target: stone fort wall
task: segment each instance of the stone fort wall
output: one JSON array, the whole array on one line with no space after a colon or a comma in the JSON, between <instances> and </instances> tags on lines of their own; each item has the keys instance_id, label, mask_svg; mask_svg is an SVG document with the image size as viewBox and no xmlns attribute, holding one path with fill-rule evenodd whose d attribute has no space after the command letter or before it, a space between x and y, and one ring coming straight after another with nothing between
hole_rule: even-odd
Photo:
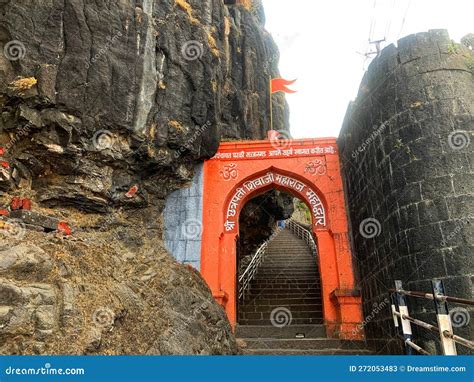
<instances>
[{"instance_id":1,"label":"stone fort wall","mask_svg":"<svg viewBox=\"0 0 474 382\"><path fill-rule=\"evenodd\" d=\"M473 136L474 126L474 56L472 48L453 43L444 29L409 36L400 40L397 47L390 45L372 62L362 82L357 99L349 107L339 140L343 174L352 229L355 260L359 271L364 305L364 314L367 318L387 298L387 288L394 288L394 279L402 279L406 290L431 291L431 278L443 279L448 295L473 299L474 251L474 239L472 222L474 214L473 192L474 188ZM364 329L370 344L381 352L400 352L402 342L397 339L388 305L368 321ZM435 324L432 302L410 299L409 305L416 318ZM414 334L421 345L434 352L436 347L435 335L418 329ZM473 323L470 327L456 326L455 333L473 339Z\"/></svg>"}]
</instances>

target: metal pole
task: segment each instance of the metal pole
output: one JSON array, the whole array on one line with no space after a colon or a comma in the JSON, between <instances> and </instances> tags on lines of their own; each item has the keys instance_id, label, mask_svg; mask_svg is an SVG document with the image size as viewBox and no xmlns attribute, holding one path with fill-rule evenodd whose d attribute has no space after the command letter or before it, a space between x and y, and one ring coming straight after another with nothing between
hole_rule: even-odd
<instances>
[{"instance_id":1,"label":"metal pole","mask_svg":"<svg viewBox=\"0 0 474 382\"><path fill-rule=\"evenodd\" d=\"M445 301L457 303L467 305L474 305L474 301L472 300L449 296L438 296L435 298L441 301ZM432 293L428 293L413 291L403 291L403 294L409 296L422 298L429 299L433 300L434 298ZM394 289L389 289L389 292L396 292L396 290Z\"/></svg>"},{"instance_id":2,"label":"metal pole","mask_svg":"<svg viewBox=\"0 0 474 382\"><path fill-rule=\"evenodd\" d=\"M451 338L445 335L444 332L453 333L451 318L449 314L448 306L446 301L441 301L437 298L434 298L434 303L436 312L439 331L442 349L444 355L457 355L455 341ZM433 294L434 297L444 297L445 293L443 282L440 280L432 280L432 284Z\"/></svg>"},{"instance_id":3,"label":"metal pole","mask_svg":"<svg viewBox=\"0 0 474 382\"><path fill-rule=\"evenodd\" d=\"M270 130L273 130L273 104L272 99L273 95L272 88L272 78L270 75L269 79L269 83L270 99Z\"/></svg>"},{"instance_id":4,"label":"metal pole","mask_svg":"<svg viewBox=\"0 0 474 382\"><path fill-rule=\"evenodd\" d=\"M426 355L430 355L430 353L429 353L425 350L411 341L410 340L406 340L405 342L409 347L414 349L421 354Z\"/></svg>"},{"instance_id":5,"label":"metal pole","mask_svg":"<svg viewBox=\"0 0 474 382\"><path fill-rule=\"evenodd\" d=\"M390 293L391 305L391 310L395 328L396 332L398 332L399 325L398 320L397 314L396 305L395 299L393 293Z\"/></svg>"},{"instance_id":6,"label":"metal pole","mask_svg":"<svg viewBox=\"0 0 474 382\"><path fill-rule=\"evenodd\" d=\"M410 321L403 318L403 315L409 316L408 308L406 302L405 296L399 292L403 290L403 289L401 280L395 280L396 297L399 309L400 314L401 326L405 342L406 355L413 355L413 351L412 347L408 344L412 339L412 332L411 325Z\"/></svg>"}]
</instances>

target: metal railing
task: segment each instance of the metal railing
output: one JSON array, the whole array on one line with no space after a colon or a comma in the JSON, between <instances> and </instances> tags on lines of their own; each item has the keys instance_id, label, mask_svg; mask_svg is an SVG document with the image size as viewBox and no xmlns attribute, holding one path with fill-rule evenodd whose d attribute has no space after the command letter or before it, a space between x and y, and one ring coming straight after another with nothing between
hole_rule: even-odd
<instances>
[{"instance_id":1,"label":"metal railing","mask_svg":"<svg viewBox=\"0 0 474 382\"><path fill-rule=\"evenodd\" d=\"M444 355L457 355L456 343L466 347L470 349L474 349L474 342L454 334L452 323L447 301L454 302L460 304L474 306L474 301L455 297L446 296L442 280L432 280L432 293L428 293L403 290L402 283L400 280L395 280L395 289L389 289L389 293L391 300L391 309L395 327L397 330L401 328L407 354L411 355L413 350L425 355L431 355L427 351L414 343L411 324L416 325L439 335L442 350ZM406 296L431 300L435 303L434 304L438 326L432 325L423 321L414 318L409 315Z\"/></svg>"},{"instance_id":2,"label":"metal railing","mask_svg":"<svg viewBox=\"0 0 474 382\"><path fill-rule=\"evenodd\" d=\"M258 268L262 262L268 247L268 241L265 241L257 250L246 269L245 270L238 280L239 284L238 298L239 300L243 298L250 285L250 283L257 272Z\"/></svg>"},{"instance_id":3,"label":"metal railing","mask_svg":"<svg viewBox=\"0 0 474 382\"><path fill-rule=\"evenodd\" d=\"M317 247L312 235L311 231L305 228L301 225L293 220L290 219L286 221L287 223L288 228L297 236L301 239L305 241L308 246L310 247L312 253L316 258L317 254Z\"/></svg>"}]
</instances>

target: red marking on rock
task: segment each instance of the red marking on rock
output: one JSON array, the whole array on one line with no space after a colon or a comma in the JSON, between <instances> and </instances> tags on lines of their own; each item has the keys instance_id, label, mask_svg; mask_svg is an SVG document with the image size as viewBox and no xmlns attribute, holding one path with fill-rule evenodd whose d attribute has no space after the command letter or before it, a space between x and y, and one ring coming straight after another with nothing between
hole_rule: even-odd
<instances>
[{"instance_id":1,"label":"red marking on rock","mask_svg":"<svg viewBox=\"0 0 474 382\"><path fill-rule=\"evenodd\" d=\"M0 156L4 155L5 153L5 149L2 147L0 147Z\"/></svg>"},{"instance_id":2,"label":"red marking on rock","mask_svg":"<svg viewBox=\"0 0 474 382\"><path fill-rule=\"evenodd\" d=\"M0 209L0 216L5 216L9 215L9 211L6 209Z\"/></svg>"},{"instance_id":3,"label":"red marking on rock","mask_svg":"<svg viewBox=\"0 0 474 382\"><path fill-rule=\"evenodd\" d=\"M60 221L58 224L57 230L60 232L61 232L68 236L71 235L71 229L67 222L63 221Z\"/></svg>"},{"instance_id":4,"label":"red marking on rock","mask_svg":"<svg viewBox=\"0 0 474 382\"><path fill-rule=\"evenodd\" d=\"M22 209L25 210L31 210L31 200L27 198L23 198L21 202L22 202Z\"/></svg>"},{"instance_id":5,"label":"red marking on rock","mask_svg":"<svg viewBox=\"0 0 474 382\"><path fill-rule=\"evenodd\" d=\"M0 161L0 165L4 168L10 168L10 166L8 162L4 161Z\"/></svg>"},{"instance_id":6,"label":"red marking on rock","mask_svg":"<svg viewBox=\"0 0 474 382\"><path fill-rule=\"evenodd\" d=\"M127 193L124 195L128 198L132 198L136 194L138 190L138 186L134 185L136 186L131 187Z\"/></svg>"},{"instance_id":7,"label":"red marking on rock","mask_svg":"<svg viewBox=\"0 0 474 382\"><path fill-rule=\"evenodd\" d=\"M20 210L22 207L23 203L21 198L17 197L13 197L10 203L10 206L11 210Z\"/></svg>"}]
</instances>

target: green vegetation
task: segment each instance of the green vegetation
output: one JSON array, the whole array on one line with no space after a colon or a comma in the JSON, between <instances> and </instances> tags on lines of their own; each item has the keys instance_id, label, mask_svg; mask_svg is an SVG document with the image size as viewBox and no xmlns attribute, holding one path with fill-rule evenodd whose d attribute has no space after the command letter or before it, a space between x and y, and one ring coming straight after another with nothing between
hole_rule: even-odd
<instances>
[{"instance_id":1,"label":"green vegetation","mask_svg":"<svg viewBox=\"0 0 474 382\"><path fill-rule=\"evenodd\" d=\"M449 54L458 54L460 50L460 45L456 43L453 41L452 40L450 45L449 45L447 50Z\"/></svg>"},{"instance_id":2,"label":"green vegetation","mask_svg":"<svg viewBox=\"0 0 474 382\"><path fill-rule=\"evenodd\" d=\"M294 204L295 208L295 212L297 212L299 216L303 218L305 221L300 223L308 224L311 224L311 214L310 210L306 204L300 200L296 198Z\"/></svg>"},{"instance_id":3,"label":"green vegetation","mask_svg":"<svg viewBox=\"0 0 474 382\"><path fill-rule=\"evenodd\" d=\"M474 74L474 57L469 57L468 59L467 57L466 64L467 68Z\"/></svg>"}]
</instances>

